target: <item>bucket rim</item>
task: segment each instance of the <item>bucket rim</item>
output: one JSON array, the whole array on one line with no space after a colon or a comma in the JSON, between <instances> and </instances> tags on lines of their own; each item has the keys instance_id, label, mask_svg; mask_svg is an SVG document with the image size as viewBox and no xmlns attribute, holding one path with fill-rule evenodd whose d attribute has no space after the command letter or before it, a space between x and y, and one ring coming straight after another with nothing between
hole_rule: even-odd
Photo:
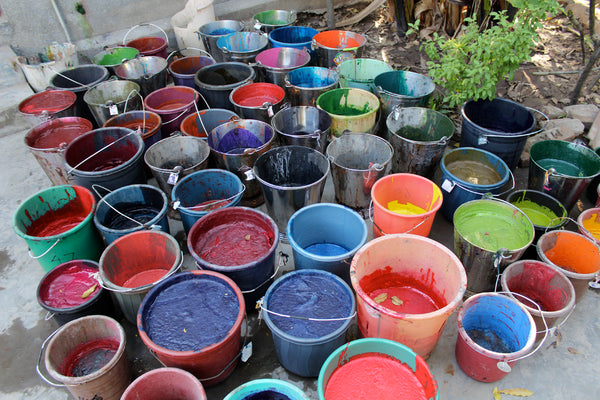
<instances>
[{"instance_id":1,"label":"bucket rim","mask_svg":"<svg viewBox=\"0 0 600 400\"><path fill-rule=\"evenodd\" d=\"M128 96L135 91L139 94L141 91L140 85L133 81L129 80L106 80L96 84L85 92L84 97L84 101L89 105L96 107L109 108L106 102L101 103L93 101L91 98L96 91L100 92L104 90L108 90L107 86L114 86L121 87L126 90L130 89L128 93L120 100L114 103L114 105L120 105L128 101L135 102L134 96Z\"/></svg>"},{"instance_id":2,"label":"bucket rim","mask_svg":"<svg viewBox=\"0 0 600 400\"><path fill-rule=\"evenodd\" d=\"M265 70L278 72L282 73L305 66L311 61L311 57L309 53L305 50L291 47L275 47L271 48L267 48L256 55L256 61L257 67L264 68ZM280 52L285 52L292 53L292 55L297 55L296 59L300 59L300 63L298 65L294 65L282 67L272 65L268 65L259 59L271 53L276 53L278 56Z\"/></svg>"},{"instance_id":3,"label":"bucket rim","mask_svg":"<svg viewBox=\"0 0 600 400\"><path fill-rule=\"evenodd\" d=\"M117 46L113 47L110 47L98 53L93 56L92 60L94 64L108 68L113 68L123 63L123 60L127 60L135 58L140 53L138 49L132 47L122 46ZM106 55L111 55L116 52L126 54L120 62L113 64L101 64L102 58Z\"/></svg>"},{"instance_id":4,"label":"bucket rim","mask_svg":"<svg viewBox=\"0 0 600 400\"><path fill-rule=\"evenodd\" d=\"M374 78L382 72L378 72L371 77L366 79L360 79L356 77L356 66L357 62L366 63L368 68L378 66L382 67L387 70L383 72L393 71L393 67L384 61L374 58L359 57L359 58L348 59L343 61L335 67L341 79L345 79L352 82L361 83L366 84L374 82ZM341 72L343 68L350 64L354 64L354 70L355 72L354 77L350 76L351 74Z\"/></svg>"},{"instance_id":5,"label":"bucket rim","mask_svg":"<svg viewBox=\"0 0 600 400\"><path fill-rule=\"evenodd\" d=\"M174 85L172 86L168 86L161 88L155 90L150 93L144 98L143 103L147 110L152 111L158 114L168 114L177 113L187 109L191 107L195 103L199 100L200 96L199 92L193 88L187 86L179 85ZM172 90L187 92L194 95L194 99L188 103L179 107L166 110L155 109L155 107L148 104L149 99L153 100L156 97L161 95L166 92L174 91Z\"/></svg>"},{"instance_id":6,"label":"bucket rim","mask_svg":"<svg viewBox=\"0 0 600 400\"><path fill-rule=\"evenodd\" d=\"M68 117L52 118L41 123L30 129L26 134L24 138L24 143L26 147L32 151L45 151L54 150L61 153L64 152L66 146L48 147L35 147L27 143L33 140L32 137L37 134L41 134L44 129L51 127L54 125L59 125L63 124L67 126L77 124L84 128L83 125L89 129L81 134L86 133L93 130L92 122L86 118L74 116Z\"/></svg>"},{"instance_id":7,"label":"bucket rim","mask_svg":"<svg viewBox=\"0 0 600 400\"><path fill-rule=\"evenodd\" d=\"M131 77L124 73L124 66L131 63L138 63L143 66L144 69L149 65L145 62L150 62L152 61L159 64L160 69L157 71L150 71L149 78L151 78L165 71L168 66L167 61L163 58L158 56L150 55L144 55L127 60L115 68L115 75L122 80L136 80L143 79L143 76Z\"/></svg>"},{"instance_id":8,"label":"bucket rim","mask_svg":"<svg viewBox=\"0 0 600 400\"><path fill-rule=\"evenodd\" d=\"M283 380L271 378L263 378L249 381L233 389L233 391L229 392L223 400L231 400L239 398L239 393L245 391L246 389L253 390L255 386L259 389L268 389L273 388L277 389L284 388L294 396L291 400L309 400L301 389L289 382ZM288 392L283 394L289 396ZM247 393L252 394L254 393Z\"/></svg>"},{"instance_id":9,"label":"bucket rim","mask_svg":"<svg viewBox=\"0 0 600 400\"><path fill-rule=\"evenodd\" d=\"M236 87L255 79L256 73L253 67L246 63L235 61L226 61L224 62L216 63L205 66L199 69L194 75L194 83L201 89L213 91L229 91ZM234 67L240 70L245 70L248 74L248 76L237 82L224 85L216 85L199 80L199 76L209 70L216 68L223 68L225 67Z\"/></svg>"},{"instance_id":10,"label":"bucket rim","mask_svg":"<svg viewBox=\"0 0 600 400\"><path fill-rule=\"evenodd\" d=\"M346 170L357 172L367 172L371 170L369 168L365 169L351 168L340 164L336 161L336 157L334 157L330 154L332 143L335 149L336 144L343 140L344 137L360 136L365 138L368 140L376 141L386 146L390 151L390 155L388 159L381 164L386 166L390 163L392 159L394 154L394 150L392 145L386 140L378 136L369 133L353 132L349 132L341 134L342 135L331 140L325 151L328 159L333 164L338 167L342 168ZM356 150L361 151L361 148Z\"/></svg>"},{"instance_id":11,"label":"bucket rim","mask_svg":"<svg viewBox=\"0 0 600 400\"><path fill-rule=\"evenodd\" d=\"M163 375L163 379L168 379L174 375L176 375L180 378L184 378L187 384L192 385L194 390L197 391L199 396L196 400L207 400L206 394L202 383L191 373L181 368L162 366L145 372L133 380L123 393L122 398L124 400L131 399L130 396L135 395L140 396L136 392L137 386L147 381L151 381L159 377L155 375Z\"/></svg>"},{"instance_id":12,"label":"bucket rim","mask_svg":"<svg viewBox=\"0 0 600 400\"><path fill-rule=\"evenodd\" d=\"M280 86L272 83L266 82L248 82L237 87L232 90L229 95L229 100L234 106L242 109L251 110L258 110L265 109L264 104L259 105L255 106L246 105L242 105L233 98L241 94L239 93L245 91L250 91L256 93L251 89L262 90L267 90L272 89L273 92L277 92L277 101L273 103L268 103L272 106L276 106L280 104L285 100L286 94L284 89Z\"/></svg>"},{"instance_id":13,"label":"bucket rim","mask_svg":"<svg viewBox=\"0 0 600 400\"><path fill-rule=\"evenodd\" d=\"M579 151L580 150L588 154L595 160L598 165L600 165L600 156L593 150L583 145L574 144L574 143L562 140L545 140L538 142L534 143L529 150L530 154L530 159L534 166L543 171L549 172L549 170L542 167L531 154L532 149L540 146L549 144L550 142L563 147L562 151L563 150L573 151L575 150ZM580 176L576 176L568 175L557 172L553 172L550 174L551 176L555 175L556 176L574 179L590 179L600 175L600 167L597 173L592 175ZM530 165L530 169L533 167Z\"/></svg>"},{"instance_id":14,"label":"bucket rim","mask_svg":"<svg viewBox=\"0 0 600 400\"><path fill-rule=\"evenodd\" d=\"M183 135L185 136L171 136L160 140L149 147L145 152L143 157L146 165L152 170L163 174L167 174L173 172L175 168L167 169L155 166L149 161L149 157L158 149L172 142L179 141L186 141L191 143L195 143L199 146L196 150L205 157L197 163L189 167L183 169L181 173L185 173L195 169L206 161L210 155L211 150L204 138L193 136ZM196 115L195 113L191 115Z\"/></svg>"},{"instance_id":15,"label":"bucket rim","mask_svg":"<svg viewBox=\"0 0 600 400\"><path fill-rule=\"evenodd\" d=\"M367 42L366 37L360 33L346 30L335 29L333 30L328 30L322 31L318 33L313 36L312 42L317 46L327 50L339 50L359 48L363 47ZM360 44L357 46L347 46L343 47L339 46L333 47L326 46L318 41L325 35L336 35L345 37L349 37L356 40Z\"/></svg>"},{"instance_id":16,"label":"bucket rim","mask_svg":"<svg viewBox=\"0 0 600 400\"><path fill-rule=\"evenodd\" d=\"M240 191L236 196L232 198L230 204L234 203L238 199L243 196L243 190L244 186L240 178L235 174L228 170L215 168L208 168L198 171L196 171L183 177L173 188L171 195L172 202L180 201L179 190L192 179L195 179L203 175L215 175L226 176L238 185ZM206 214L211 211L196 211L189 209L185 209L183 212L190 215L197 216L207 215ZM178 208L179 212L182 212L182 208Z\"/></svg>"},{"instance_id":17,"label":"bucket rim","mask_svg":"<svg viewBox=\"0 0 600 400\"><path fill-rule=\"evenodd\" d=\"M287 137L296 138L305 138L309 136L305 134L296 134L285 132L279 127L277 125L280 119L285 119L287 113L293 112L297 110L302 110L308 113L315 113L319 115L317 117L320 121L320 118L325 118L327 121L327 125L328 125L326 129L321 130L321 134L328 135L331 128L332 119L330 115L324 110L314 106L303 105L293 106L285 107L279 110L271 119L271 125L274 130L279 134Z\"/></svg>"},{"instance_id":18,"label":"bucket rim","mask_svg":"<svg viewBox=\"0 0 600 400\"><path fill-rule=\"evenodd\" d=\"M491 136L489 137L500 136L508 138L523 135L528 136L541 132L539 131L533 131L537 121L531 109L519 103L509 99L501 97L496 97L490 100L486 99L473 100L475 99L470 99L464 102L460 110L461 117L477 127L482 133L478 134L478 136ZM466 113L466 108L470 105L478 102L487 103L506 103L514 105L528 112L532 120L532 124L524 130L517 132L505 132L487 128L473 121Z\"/></svg>"},{"instance_id":19,"label":"bucket rim","mask_svg":"<svg viewBox=\"0 0 600 400\"><path fill-rule=\"evenodd\" d=\"M432 79L426 75L425 75L411 71L399 70L391 70L393 71L388 71L378 74L374 79L374 84L380 96L383 95L394 98L411 99L419 99L424 98L431 95L435 90L436 86ZM387 76L392 75L398 75L396 74L406 75L414 77L424 78L427 83L427 87L428 91L418 96L413 96L397 93L387 89L383 87L379 81Z\"/></svg>"},{"instance_id":20,"label":"bucket rim","mask_svg":"<svg viewBox=\"0 0 600 400\"><path fill-rule=\"evenodd\" d=\"M305 66L298 68L294 69L288 72L285 77L286 85L299 90L331 90L337 87L339 83L339 74L335 70L323 67L315 66ZM317 75L321 78L326 77L328 82L331 80L334 81L323 86L313 86L309 87L301 86L291 81L290 78L294 78L296 74L307 72L312 74Z\"/></svg>"},{"instance_id":21,"label":"bucket rim","mask_svg":"<svg viewBox=\"0 0 600 400\"><path fill-rule=\"evenodd\" d=\"M383 213L388 216L397 216L401 215L388 209L386 205L380 203L377 197L373 195L380 186L395 178L408 178L432 184L433 192L439 192L439 199L430 207L432 208L424 213L413 215L403 215L403 217L411 219L422 219L426 217L432 216L441 208L443 201L443 195L441 189L436 183L429 179L419 175L410 173L392 173L384 176L378 179L373 185L371 189L371 197L374 206L378 206ZM389 234L383 236L390 236Z\"/></svg>"},{"instance_id":22,"label":"bucket rim","mask_svg":"<svg viewBox=\"0 0 600 400\"><path fill-rule=\"evenodd\" d=\"M538 190L532 189L518 189L509 193L506 198L506 201L514 205L513 200L517 200L517 196L521 196L521 199L526 199L532 201L534 201L527 197L527 193L532 193L545 199L557 205L562 211L562 216L556 216L560 219L558 221L555 225L544 226L533 224L534 229L541 230L557 229L565 225L568 221L568 213L565 207L560 200L548 194Z\"/></svg>"},{"instance_id":23,"label":"bucket rim","mask_svg":"<svg viewBox=\"0 0 600 400\"><path fill-rule=\"evenodd\" d=\"M600 271L600 264L595 272L587 273L579 273L571 271L556 264L550 261L546 256L540 245L548 237L556 235L572 235L585 240L592 244L600 254L600 246L592 239L580 233L567 230L555 230L553 231L549 231L541 235L537 242L537 253L541 260L570 278L586 280L594 279Z\"/></svg>"},{"instance_id":24,"label":"bucket rim","mask_svg":"<svg viewBox=\"0 0 600 400\"><path fill-rule=\"evenodd\" d=\"M379 98L371 92L360 88L349 87L347 88L335 88L324 92L319 95L316 101L316 106L326 111L334 118L340 118L351 120L362 119L377 113L381 106ZM355 92L364 99L365 97L369 100L368 104L372 107L370 111L357 115L350 115L338 114L328 111L320 104L326 97L333 96L337 96L342 93L346 93L348 101L350 96L351 92Z\"/></svg>"},{"instance_id":25,"label":"bucket rim","mask_svg":"<svg viewBox=\"0 0 600 400\"><path fill-rule=\"evenodd\" d=\"M195 121L193 123L188 121L195 120L198 116L203 117L208 114L219 113L223 116L225 121L227 122L233 119L240 119L239 115L233 111L223 108L210 108L204 109L192 113L186 116L181 122L180 126L180 130L184 136L195 136L207 141L207 133L203 129L201 133ZM188 124L195 126L198 130L198 134L203 134L204 132L205 136L196 136L195 132L186 130Z\"/></svg>"},{"instance_id":26,"label":"bucket rim","mask_svg":"<svg viewBox=\"0 0 600 400\"><path fill-rule=\"evenodd\" d=\"M238 20L228 19L230 20L217 20L206 23L200 26L196 32L200 35L205 36L211 38L218 38L226 35L229 33L220 34L216 35L204 32L209 29L212 28L211 32L216 30L220 28L224 28L231 29L230 25L237 25L238 32L244 28L243 22Z\"/></svg>"},{"instance_id":27,"label":"bucket rim","mask_svg":"<svg viewBox=\"0 0 600 400\"><path fill-rule=\"evenodd\" d=\"M454 181L471 190L481 190L482 195L486 193L485 190L498 190L507 183L510 178L509 168L505 161L498 156L486 150L472 147L459 147L446 152L445 153L440 161L440 168L442 172L450 176ZM448 171L445 164L448 156L458 152L469 153L467 152L481 153L485 155L490 159L495 160L497 164L503 167L505 172L504 176L502 177L500 181L493 184L483 185L475 185L467 181L461 179ZM487 163L493 168L497 170L491 163Z\"/></svg>"},{"instance_id":28,"label":"bucket rim","mask_svg":"<svg viewBox=\"0 0 600 400\"><path fill-rule=\"evenodd\" d=\"M104 128L113 127L125 127L122 125L118 125L121 121L119 120L131 117L134 123L137 119L135 118L141 118L138 120L142 121L146 116L150 117L146 119L153 119L156 125L153 129L145 133L142 133L142 139L146 139L153 135L160 129L162 125L162 121L160 115L152 111L148 110L133 110L118 114L110 118L105 122L103 126Z\"/></svg>"},{"instance_id":29,"label":"bucket rim","mask_svg":"<svg viewBox=\"0 0 600 400\"><path fill-rule=\"evenodd\" d=\"M74 91L76 93L84 92L96 84L105 80L109 77L110 73L109 69L105 66L96 64L80 64L80 65L68 68L57 73L50 78L49 86L55 89ZM88 83L74 82L75 83L80 83L79 85L70 87L56 86L55 80L59 78L71 83L71 80L75 81L75 77L69 76L74 72L84 71L87 70L94 70L101 72L100 76L93 81Z\"/></svg>"},{"instance_id":30,"label":"bucket rim","mask_svg":"<svg viewBox=\"0 0 600 400\"><path fill-rule=\"evenodd\" d=\"M267 34L256 31L247 32L245 31L238 31L236 32L230 33L219 37L217 40L217 46L222 52L227 53L231 53L235 55L249 55L253 53L259 52L265 49L268 45L268 39ZM237 37L241 37L241 41L242 40L246 42L254 38L258 39L258 47L254 47L250 49L246 50L238 49L229 49L227 45L229 43Z\"/></svg>"},{"instance_id":31,"label":"bucket rim","mask_svg":"<svg viewBox=\"0 0 600 400\"><path fill-rule=\"evenodd\" d=\"M259 12L253 15L252 19L257 21L262 25L268 27L274 27L287 26L294 23L297 18L295 10L274 9L272 10L267 10ZM260 22L260 18L264 16L273 13L279 15L281 14L288 17L288 22L284 24L268 24L261 21Z\"/></svg>"},{"instance_id":32,"label":"bucket rim","mask_svg":"<svg viewBox=\"0 0 600 400\"><path fill-rule=\"evenodd\" d=\"M408 107L394 107L390 113L386 118L386 126L388 129L389 133L407 142L418 145L428 145L443 144L445 147L454 134L456 128L450 118L446 115L436 110L428 108L415 106L410 106ZM390 127L390 121L397 121L397 116L396 111L407 109L418 111L423 117L427 117L427 114L432 114L441 121L451 127L452 127L452 133L448 136L445 135L436 140L427 141L410 139L395 132ZM447 138L444 144L442 143L445 136ZM411 125L402 125L405 126L413 126Z\"/></svg>"},{"instance_id":33,"label":"bucket rim","mask_svg":"<svg viewBox=\"0 0 600 400\"><path fill-rule=\"evenodd\" d=\"M278 27L269 32L269 40L274 44L281 45L282 47L286 47L286 45L307 45L307 48L310 48L310 46L312 39L319 31L309 26L298 26L295 25L291 26L284 26ZM308 35L313 34L309 39L302 42L284 42L273 37L273 32L277 31L274 35L278 36L278 35L288 31L295 31L308 32Z\"/></svg>"},{"instance_id":34,"label":"bucket rim","mask_svg":"<svg viewBox=\"0 0 600 400\"><path fill-rule=\"evenodd\" d=\"M173 71L173 64L181 63L187 59L197 59L200 61L205 60L209 60L210 62L203 66L211 65L215 63L214 58L202 55L197 56L188 56L182 57L178 59L173 60L167 67L168 73L176 77L183 78L193 78L196 72L190 73L182 73ZM203 67L202 65L199 69Z\"/></svg>"},{"instance_id":35,"label":"bucket rim","mask_svg":"<svg viewBox=\"0 0 600 400\"><path fill-rule=\"evenodd\" d=\"M260 120L252 119L236 119L217 126L210 132L207 133L207 141L214 133L215 135L220 132L217 130L234 129L232 127L239 127L244 128L244 124L250 123L265 126L269 128L273 131L270 139L258 147L254 148L256 150L251 155L239 154L230 154L219 151L209 144L210 151L215 153L223 157L227 157L244 158L256 156L263 154L268 147L269 147L276 137L274 128L268 123Z\"/></svg>"}]
</instances>

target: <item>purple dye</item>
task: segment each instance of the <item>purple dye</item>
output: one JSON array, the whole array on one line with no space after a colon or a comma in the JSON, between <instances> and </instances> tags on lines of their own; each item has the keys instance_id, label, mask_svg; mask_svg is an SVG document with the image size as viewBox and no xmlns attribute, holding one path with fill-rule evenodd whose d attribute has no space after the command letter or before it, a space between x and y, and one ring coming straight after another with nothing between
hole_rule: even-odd
<instances>
[{"instance_id":1,"label":"purple dye","mask_svg":"<svg viewBox=\"0 0 600 400\"><path fill-rule=\"evenodd\" d=\"M220 140L218 144L217 150L222 153L235 154L243 154L244 150L248 148L258 148L264 145L251 131L241 128L234 128L225 134ZM266 140L271 139L265 137Z\"/></svg>"},{"instance_id":2,"label":"purple dye","mask_svg":"<svg viewBox=\"0 0 600 400\"><path fill-rule=\"evenodd\" d=\"M288 396L272 390L265 390L245 396L242 400L292 400Z\"/></svg>"}]
</instances>

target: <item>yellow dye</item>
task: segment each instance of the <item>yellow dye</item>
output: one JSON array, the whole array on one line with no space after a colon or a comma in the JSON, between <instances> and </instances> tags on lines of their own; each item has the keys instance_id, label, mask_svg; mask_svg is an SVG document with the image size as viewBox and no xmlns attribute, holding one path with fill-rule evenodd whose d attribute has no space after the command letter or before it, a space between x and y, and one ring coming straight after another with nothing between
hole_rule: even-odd
<instances>
[{"instance_id":1,"label":"yellow dye","mask_svg":"<svg viewBox=\"0 0 600 400\"><path fill-rule=\"evenodd\" d=\"M408 202L406 203L400 203L396 200L392 201L388 202L387 207L390 211L400 214L405 215L417 215L422 214L428 212L422 208Z\"/></svg>"},{"instance_id":2,"label":"yellow dye","mask_svg":"<svg viewBox=\"0 0 600 400\"><path fill-rule=\"evenodd\" d=\"M598 240L600 240L600 218L599 214L592 214L589 219L584 219L582 222L584 228Z\"/></svg>"}]
</instances>

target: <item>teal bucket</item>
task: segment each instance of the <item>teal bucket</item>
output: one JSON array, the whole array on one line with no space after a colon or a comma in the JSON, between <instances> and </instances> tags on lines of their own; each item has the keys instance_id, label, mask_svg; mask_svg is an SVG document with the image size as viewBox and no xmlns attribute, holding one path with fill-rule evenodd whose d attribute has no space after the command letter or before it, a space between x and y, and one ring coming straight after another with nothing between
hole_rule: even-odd
<instances>
[{"instance_id":1,"label":"teal bucket","mask_svg":"<svg viewBox=\"0 0 600 400\"><path fill-rule=\"evenodd\" d=\"M256 379L239 386L227 395L224 400L275 399L298 400L309 400L302 390L290 383L279 379Z\"/></svg>"},{"instance_id":2,"label":"teal bucket","mask_svg":"<svg viewBox=\"0 0 600 400\"><path fill-rule=\"evenodd\" d=\"M337 66L337 71L339 75L339 81L340 87L352 87L367 90L377 95L377 91L374 82L375 77L382 73L386 72L393 71L393 67L383 61L369 58L358 58L344 61Z\"/></svg>"},{"instance_id":3,"label":"teal bucket","mask_svg":"<svg viewBox=\"0 0 600 400\"><path fill-rule=\"evenodd\" d=\"M381 73L375 77L374 84L377 89L377 94L381 101L385 119L392 111L394 106L407 107L428 107L430 99L436 87L434 82L428 77L414 72L398 70Z\"/></svg>"}]
</instances>

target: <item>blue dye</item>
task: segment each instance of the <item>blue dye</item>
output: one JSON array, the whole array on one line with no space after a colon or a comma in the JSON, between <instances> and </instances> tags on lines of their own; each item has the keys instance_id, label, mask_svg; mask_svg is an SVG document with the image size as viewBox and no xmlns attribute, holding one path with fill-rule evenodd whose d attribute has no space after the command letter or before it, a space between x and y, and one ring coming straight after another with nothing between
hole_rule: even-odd
<instances>
[{"instance_id":1,"label":"blue dye","mask_svg":"<svg viewBox=\"0 0 600 400\"><path fill-rule=\"evenodd\" d=\"M180 351L198 351L203 348L223 340L234 325L240 309L240 305L236 294L232 288L223 281L210 279L187 279L167 287L156 296L145 317L143 322L146 333L154 343L169 350Z\"/></svg>"},{"instance_id":2,"label":"blue dye","mask_svg":"<svg viewBox=\"0 0 600 400\"><path fill-rule=\"evenodd\" d=\"M272 390L265 390L245 396L242 400L292 400L288 396Z\"/></svg>"},{"instance_id":3,"label":"blue dye","mask_svg":"<svg viewBox=\"0 0 600 400\"><path fill-rule=\"evenodd\" d=\"M216 36L220 36L232 33L236 32L235 31L230 29L224 28L220 28L210 32L209 35Z\"/></svg>"},{"instance_id":4,"label":"blue dye","mask_svg":"<svg viewBox=\"0 0 600 400\"><path fill-rule=\"evenodd\" d=\"M335 82L326 75L322 77L315 69L311 68L307 68L305 69L300 69L293 71L288 74L288 78L291 85L308 88L319 88L327 86L332 84Z\"/></svg>"},{"instance_id":5,"label":"blue dye","mask_svg":"<svg viewBox=\"0 0 600 400\"><path fill-rule=\"evenodd\" d=\"M271 138L266 136L268 131L265 131L265 142L261 142L251 131L241 128L234 128L221 137L217 147L217 150L222 153L235 154L242 154L246 148L259 148L270 139Z\"/></svg>"},{"instance_id":6,"label":"blue dye","mask_svg":"<svg viewBox=\"0 0 600 400\"><path fill-rule=\"evenodd\" d=\"M341 255L346 254L349 250L339 245L332 243L315 243L304 248L304 250L312 254L323 256L337 256Z\"/></svg>"}]
</instances>

